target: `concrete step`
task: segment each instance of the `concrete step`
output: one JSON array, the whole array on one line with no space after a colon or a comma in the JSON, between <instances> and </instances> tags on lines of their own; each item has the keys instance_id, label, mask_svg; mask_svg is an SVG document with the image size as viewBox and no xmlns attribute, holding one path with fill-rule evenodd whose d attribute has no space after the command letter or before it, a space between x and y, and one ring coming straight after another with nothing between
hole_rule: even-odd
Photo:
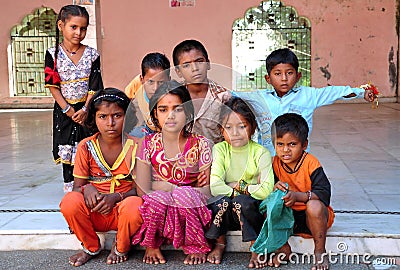
<instances>
[{"instance_id":1,"label":"concrete step","mask_svg":"<svg viewBox=\"0 0 400 270\"><path fill-rule=\"evenodd\" d=\"M346 213L338 213L332 228L328 231L327 244L327 252L336 253L357 254L359 255L400 256L400 215L394 214L368 214ZM74 235L71 235L60 212L2 212L0 215L0 251L23 250L62 249L77 250L81 248L80 244ZM228 235L227 251L238 252L249 252L249 243L245 243L241 241L241 231L230 231ZM313 249L313 240L294 236L289 239L293 252L300 253L312 253ZM105 250L110 248L116 232L109 232L105 233L99 233L99 237ZM172 249L168 245L165 249Z\"/></svg>"}]
</instances>

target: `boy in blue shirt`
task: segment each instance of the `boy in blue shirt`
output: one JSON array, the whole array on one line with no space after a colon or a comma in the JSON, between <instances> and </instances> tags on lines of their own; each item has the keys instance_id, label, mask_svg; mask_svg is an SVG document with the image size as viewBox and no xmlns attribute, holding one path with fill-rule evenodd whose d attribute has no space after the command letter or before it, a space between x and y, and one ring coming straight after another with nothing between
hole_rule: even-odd
<instances>
[{"instance_id":1,"label":"boy in blue shirt","mask_svg":"<svg viewBox=\"0 0 400 270\"><path fill-rule=\"evenodd\" d=\"M259 128L258 137L258 142L267 148L273 157L275 152L271 138L271 126L273 121L279 116L285 113L296 113L302 115L307 121L309 128L309 137L312 130L312 119L315 109L322 106L331 104L340 99L363 98L367 101L372 102L375 96L373 90L361 88L352 88L349 86L329 86L321 88L308 87L304 86L294 87L301 77L301 72L298 72L299 63L297 56L289 49L286 48L273 51L266 59L266 63L267 75L265 75L266 81L273 86L274 90L242 91L234 91L233 95L240 97L250 103L256 112L257 120ZM308 146L307 151L310 151Z\"/></svg>"}]
</instances>

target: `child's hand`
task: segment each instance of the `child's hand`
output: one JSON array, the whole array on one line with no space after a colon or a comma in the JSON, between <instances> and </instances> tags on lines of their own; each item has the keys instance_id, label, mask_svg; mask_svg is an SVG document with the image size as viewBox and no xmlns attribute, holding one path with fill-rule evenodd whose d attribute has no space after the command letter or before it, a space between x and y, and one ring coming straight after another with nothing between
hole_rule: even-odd
<instances>
[{"instance_id":1,"label":"child's hand","mask_svg":"<svg viewBox=\"0 0 400 270\"><path fill-rule=\"evenodd\" d=\"M116 199L116 195L120 196L119 195L114 193L115 194L99 194L97 197L98 204L92 210L92 212L98 212L103 215L106 215L110 213L114 207L117 201Z\"/></svg>"},{"instance_id":2,"label":"child's hand","mask_svg":"<svg viewBox=\"0 0 400 270\"><path fill-rule=\"evenodd\" d=\"M238 193L241 194L249 195L250 193L248 191L248 185L245 181L241 180L232 188Z\"/></svg>"},{"instance_id":3,"label":"child's hand","mask_svg":"<svg viewBox=\"0 0 400 270\"><path fill-rule=\"evenodd\" d=\"M79 110L73 114L72 119L75 122L81 125L83 125L84 122L87 116L87 111L86 113L83 109Z\"/></svg>"},{"instance_id":4,"label":"child's hand","mask_svg":"<svg viewBox=\"0 0 400 270\"><path fill-rule=\"evenodd\" d=\"M206 175L205 171L201 171L198 176L197 179L197 185L195 186L200 187L206 186L208 183L207 179L208 181L207 173Z\"/></svg>"},{"instance_id":5,"label":"child's hand","mask_svg":"<svg viewBox=\"0 0 400 270\"><path fill-rule=\"evenodd\" d=\"M75 111L73 107L71 106L70 108L66 113L67 116L71 118L72 118L75 113Z\"/></svg>"},{"instance_id":6,"label":"child's hand","mask_svg":"<svg viewBox=\"0 0 400 270\"><path fill-rule=\"evenodd\" d=\"M297 201L296 192L290 191L288 191L286 195L281 198L284 200L284 204L286 207L290 207Z\"/></svg>"},{"instance_id":7,"label":"child's hand","mask_svg":"<svg viewBox=\"0 0 400 270\"><path fill-rule=\"evenodd\" d=\"M284 192L288 191L287 183L286 182L278 181L274 186L274 190L278 189Z\"/></svg>"},{"instance_id":8,"label":"child's hand","mask_svg":"<svg viewBox=\"0 0 400 270\"><path fill-rule=\"evenodd\" d=\"M84 198L86 206L90 209L92 209L97 206L98 201L97 199L100 194L95 187L91 185L87 185L84 190Z\"/></svg>"},{"instance_id":9,"label":"child's hand","mask_svg":"<svg viewBox=\"0 0 400 270\"><path fill-rule=\"evenodd\" d=\"M376 86L370 83L359 86L365 90L364 95L364 99L369 102L373 102L377 96L378 98L379 92Z\"/></svg>"},{"instance_id":10,"label":"child's hand","mask_svg":"<svg viewBox=\"0 0 400 270\"><path fill-rule=\"evenodd\" d=\"M373 102L375 98L375 96L372 90L365 90L364 95L364 99L369 102Z\"/></svg>"}]
</instances>

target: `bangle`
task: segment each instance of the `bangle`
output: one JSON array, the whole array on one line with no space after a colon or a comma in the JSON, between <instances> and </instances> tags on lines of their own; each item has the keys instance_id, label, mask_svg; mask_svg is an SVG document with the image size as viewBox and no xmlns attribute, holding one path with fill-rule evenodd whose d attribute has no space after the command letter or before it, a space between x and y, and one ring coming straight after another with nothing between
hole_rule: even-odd
<instances>
[{"instance_id":1,"label":"bangle","mask_svg":"<svg viewBox=\"0 0 400 270\"><path fill-rule=\"evenodd\" d=\"M307 200L304 202L307 203L310 199L311 201L312 193L309 189L309 191L305 192L307 196Z\"/></svg>"},{"instance_id":2,"label":"bangle","mask_svg":"<svg viewBox=\"0 0 400 270\"><path fill-rule=\"evenodd\" d=\"M85 112L87 112L87 107L84 105L81 109Z\"/></svg>"},{"instance_id":3,"label":"bangle","mask_svg":"<svg viewBox=\"0 0 400 270\"><path fill-rule=\"evenodd\" d=\"M68 112L70 109L71 107L68 103L64 109L62 109L62 111L64 114Z\"/></svg>"},{"instance_id":4,"label":"bangle","mask_svg":"<svg viewBox=\"0 0 400 270\"><path fill-rule=\"evenodd\" d=\"M122 193L118 192L118 193L120 197L120 201L122 201L124 198L124 193Z\"/></svg>"}]
</instances>

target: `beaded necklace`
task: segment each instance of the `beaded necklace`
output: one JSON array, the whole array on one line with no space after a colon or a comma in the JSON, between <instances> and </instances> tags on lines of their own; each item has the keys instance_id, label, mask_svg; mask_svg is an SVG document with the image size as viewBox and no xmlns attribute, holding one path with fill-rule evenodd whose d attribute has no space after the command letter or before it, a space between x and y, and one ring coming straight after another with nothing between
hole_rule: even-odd
<instances>
[{"instance_id":1,"label":"beaded necklace","mask_svg":"<svg viewBox=\"0 0 400 270\"><path fill-rule=\"evenodd\" d=\"M77 50L75 51L71 51L67 49L64 43L61 44L64 49L71 55L69 56L74 56L79 50L81 48L81 44L79 44L79 46Z\"/></svg>"}]
</instances>

